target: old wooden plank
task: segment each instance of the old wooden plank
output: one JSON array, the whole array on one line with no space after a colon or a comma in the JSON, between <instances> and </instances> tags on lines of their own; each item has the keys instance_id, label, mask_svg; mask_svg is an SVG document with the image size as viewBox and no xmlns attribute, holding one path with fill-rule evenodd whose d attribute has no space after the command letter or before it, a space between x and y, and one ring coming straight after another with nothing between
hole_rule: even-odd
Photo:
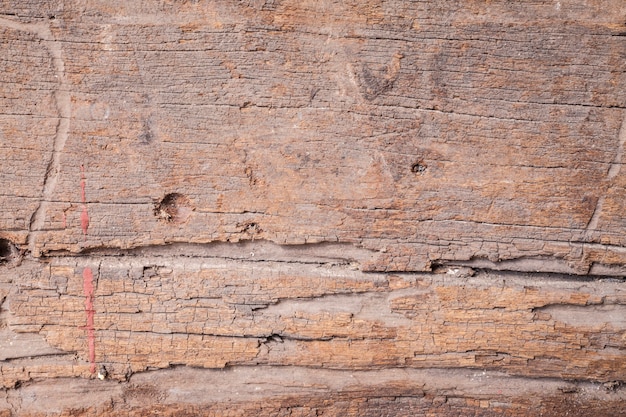
<instances>
[{"instance_id":1,"label":"old wooden plank","mask_svg":"<svg viewBox=\"0 0 626 417\"><path fill-rule=\"evenodd\" d=\"M0 1L0 329L1 415L140 415L157 412L166 415L409 415L618 415L624 409L626 297L621 279L626 273L625 173L622 168L626 133L626 8L613 0L507 2L370 0L366 2L263 0L197 2Z\"/></svg>"},{"instance_id":2,"label":"old wooden plank","mask_svg":"<svg viewBox=\"0 0 626 417\"><path fill-rule=\"evenodd\" d=\"M368 266L377 269L429 270L433 261L484 259L497 260L549 256L561 261L556 269L579 273L622 273L624 236L621 161L623 134L625 76L621 66L626 52L621 35L621 8L598 2L584 10L574 5L531 4L533 20L522 19L515 7L470 3L461 7L436 3L303 4L284 1L266 9L242 3L216 2L211 5L189 4L172 9L154 4L117 9L93 3L84 14L68 2L52 19L38 19L47 13L33 5L30 14L4 17L5 45L11 49L37 48L39 59L48 60L40 70L58 79L35 90L34 80L11 78L6 89L36 91L20 103L39 101L37 93L56 97L57 112L44 119L60 128L41 151L52 153L53 169L32 178L29 210L16 211L22 191L1 197L13 214L2 225L21 245L29 234L34 256L54 250L80 251L92 247L134 247L174 241L195 242L228 241L255 238L280 243L334 241L357 243L378 252L384 237L386 253ZM174 219L159 217L155 205L174 192L183 196ZM548 243L528 252L519 248L525 239ZM15 162L29 158L27 150L13 149ZM12 65L28 68L28 53ZM20 130L31 119L24 117L15 122ZM84 175L85 205L80 185ZM442 9L446 18L434 18ZM67 127L58 121L70 117ZM591 11L603 7L601 16Z\"/></svg>"},{"instance_id":3,"label":"old wooden plank","mask_svg":"<svg viewBox=\"0 0 626 417\"><path fill-rule=\"evenodd\" d=\"M30 271L17 279L6 303L11 314L6 320L12 332L41 334L58 353L77 354L77 361L66 362L66 372L89 376L89 363L106 366L111 377L123 380L128 373L168 367L174 364L211 368L235 365L289 365L336 369L417 368L456 368L495 369L515 375L606 381L624 378L624 335L626 331L626 294L620 281L598 281L588 284L556 277L528 276L481 272L469 278L470 269L448 269L439 274L408 275L365 273L343 266L326 263L262 262L208 258L158 257L127 260L104 257L79 258L57 258L35 278ZM12 373L14 364L3 365L4 385L12 386L20 378ZM93 300L86 304L85 270L90 270L94 287ZM90 306L95 313L89 325ZM27 366L20 360L20 369Z\"/></svg>"}]
</instances>

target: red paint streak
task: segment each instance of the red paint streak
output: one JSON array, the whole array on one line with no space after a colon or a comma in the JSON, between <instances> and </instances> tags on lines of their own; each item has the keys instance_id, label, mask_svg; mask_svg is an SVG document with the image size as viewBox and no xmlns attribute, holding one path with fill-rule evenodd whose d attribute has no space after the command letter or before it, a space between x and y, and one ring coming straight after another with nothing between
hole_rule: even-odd
<instances>
[{"instance_id":1,"label":"red paint streak","mask_svg":"<svg viewBox=\"0 0 626 417\"><path fill-rule=\"evenodd\" d=\"M83 233L86 239L87 231L87 230L89 226L89 217L86 206L84 205L82 210L81 217L81 226Z\"/></svg>"},{"instance_id":2,"label":"red paint streak","mask_svg":"<svg viewBox=\"0 0 626 417\"><path fill-rule=\"evenodd\" d=\"M86 240L87 231L89 226L89 217L87 209L85 188L86 186L86 180L85 176L84 165L81 165L81 183L80 181L81 189L82 210L81 217L81 227Z\"/></svg>"},{"instance_id":3,"label":"red paint streak","mask_svg":"<svg viewBox=\"0 0 626 417\"><path fill-rule=\"evenodd\" d=\"M94 316L95 311L94 308L94 297L93 274L91 268L87 267L83 271L83 286L85 298L85 310L87 318L85 327L84 328L87 332L87 333L90 367L90 371L93 375L96 371L95 354L95 339Z\"/></svg>"}]
</instances>

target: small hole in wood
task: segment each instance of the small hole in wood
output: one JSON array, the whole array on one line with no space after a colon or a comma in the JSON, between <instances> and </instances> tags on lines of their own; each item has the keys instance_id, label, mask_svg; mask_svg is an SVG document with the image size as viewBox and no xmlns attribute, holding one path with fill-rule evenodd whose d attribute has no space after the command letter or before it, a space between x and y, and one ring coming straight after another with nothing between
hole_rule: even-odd
<instances>
[{"instance_id":1,"label":"small hole in wood","mask_svg":"<svg viewBox=\"0 0 626 417\"><path fill-rule=\"evenodd\" d=\"M427 167L427 166L420 161L415 163L411 166L411 172L416 173L422 173L426 171Z\"/></svg>"},{"instance_id":2,"label":"small hole in wood","mask_svg":"<svg viewBox=\"0 0 626 417\"><path fill-rule=\"evenodd\" d=\"M236 227L240 228L241 233L245 233L252 236L257 235L263 232L261 228L257 223L253 222L248 222L244 223L238 223Z\"/></svg>"},{"instance_id":3,"label":"small hole in wood","mask_svg":"<svg viewBox=\"0 0 626 417\"><path fill-rule=\"evenodd\" d=\"M154 215L160 220L167 222L182 222L187 220L193 209L189 200L185 195L178 193L168 193L160 201L155 204L154 211Z\"/></svg>"},{"instance_id":4,"label":"small hole in wood","mask_svg":"<svg viewBox=\"0 0 626 417\"><path fill-rule=\"evenodd\" d=\"M17 250L14 244L10 240L6 239L0 238L0 263L6 262L12 259L17 256Z\"/></svg>"}]
</instances>

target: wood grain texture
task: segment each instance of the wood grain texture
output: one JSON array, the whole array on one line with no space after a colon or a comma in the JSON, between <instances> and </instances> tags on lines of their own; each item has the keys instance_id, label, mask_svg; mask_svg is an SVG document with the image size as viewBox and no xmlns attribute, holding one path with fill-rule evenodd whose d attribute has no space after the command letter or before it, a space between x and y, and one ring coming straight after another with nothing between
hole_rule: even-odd
<instances>
[{"instance_id":1,"label":"wood grain texture","mask_svg":"<svg viewBox=\"0 0 626 417\"><path fill-rule=\"evenodd\" d=\"M166 415L529 415L623 415L626 337L626 216L626 172L623 168L626 136L626 4L618 0L446 1L221 0L108 2L95 0L35 1L0 0L0 378L0 415L45 415L33 398L58 397L57 381L73 393L49 410L56 415L143 415L151 410ZM250 392L250 373L269 388L261 393ZM226 394L201 379L224 379ZM195 388L183 395L179 380L187 378Z\"/></svg>"},{"instance_id":2,"label":"wood grain texture","mask_svg":"<svg viewBox=\"0 0 626 417\"><path fill-rule=\"evenodd\" d=\"M40 382L20 388L5 400L0 399L0 405L16 405L21 394L21 411L37 417L62 412L64 404L59 398L72 398L74 406L70 415L79 416L99 415L122 416L141 416L157 414L167 416L227 416L288 415L305 417L323 415L363 416L400 415L450 416L467 415L494 416L565 415L576 416L599 415L616 416L623 415L624 395L593 384L543 380L532 381L508 377L488 372L450 372L438 370L424 371L409 370L397 371L354 371L349 373L338 371L307 370L296 367L268 367L261 369L206 370L181 368L135 375L126 386L107 381L62 379L56 383Z\"/></svg>"},{"instance_id":3,"label":"wood grain texture","mask_svg":"<svg viewBox=\"0 0 626 417\"><path fill-rule=\"evenodd\" d=\"M503 3L470 2L462 8L443 2L370 2L362 5L327 2L306 3L282 1L269 4L237 2L187 3L176 6L144 2L118 8L94 2L83 9L66 3L52 20L34 6L28 16L3 17L4 48L24 52L3 64L27 73L29 77L8 76L10 92L19 99L2 98L9 122L3 135L11 141L21 140L9 128L46 139L26 141L33 150L10 147L10 161L29 171L18 192L4 194L2 204L10 208L1 226L23 244L30 235L32 255L62 250L76 252L93 247L134 247L175 241L190 242L234 241L255 238L286 244L328 241L358 244L376 251L385 250L367 268L378 270L428 270L435 261L482 259L497 260L551 257L560 271L623 273L624 249L623 195L624 173L620 171L626 120L623 25L623 6L603 4L582 10L574 4L532 3L522 11ZM169 223L154 215L154 205L173 192L187 199L180 216ZM80 167L85 169L90 222L86 240L81 230ZM31 134L26 128L36 116L42 119ZM23 163L35 157L42 165L39 169ZM594 17L594 7L603 10L602 17ZM18 167L6 166L15 176Z\"/></svg>"},{"instance_id":4,"label":"wood grain texture","mask_svg":"<svg viewBox=\"0 0 626 417\"><path fill-rule=\"evenodd\" d=\"M18 290L8 295L5 301L12 316L7 322L14 333L38 333L58 352L77 355L67 363L67 373L89 376L90 334L85 324L92 304L95 311L95 362L106 366L110 378L123 379L130 373L179 365L214 368L236 365L287 365L334 369L421 368L457 368L496 369L515 375L601 381L621 380L626 373L623 351L626 347L626 293L620 281L591 285L547 276L543 277L479 273L470 278L459 269L432 275L365 274L340 265L229 261L206 258L140 258L133 261L93 257L88 260L56 258L36 279L29 273L13 282ZM94 301L86 301L83 281L86 268L94 271ZM5 387L14 385L23 378L12 374L13 364L2 367ZM19 360L19 372L28 371Z\"/></svg>"}]
</instances>

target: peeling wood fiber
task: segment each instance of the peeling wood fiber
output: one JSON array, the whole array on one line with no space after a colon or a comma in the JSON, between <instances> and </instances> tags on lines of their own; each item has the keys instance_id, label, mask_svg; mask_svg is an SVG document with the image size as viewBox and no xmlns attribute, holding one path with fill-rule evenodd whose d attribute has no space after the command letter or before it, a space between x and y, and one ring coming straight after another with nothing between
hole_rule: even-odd
<instances>
[{"instance_id":1,"label":"peeling wood fiber","mask_svg":"<svg viewBox=\"0 0 626 417\"><path fill-rule=\"evenodd\" d=\"M105 364L110 377L123 380L128 373L180 365L219 369L230 365L287 365L334 369L419 368L458 368L495 369L518 375L600 381L621 380L626 373L623 351L626 332L626 293L621 282L584 283L551 277L505 277L483 272L462 279L460 272L440 274L365 274L345 266L246 262L196 258L140 258L133 261L95 257L74 259L54 258L35 281L30 274L13 281L17 291L7 297L10 329L18 334L37 332L59 352L75 352L86 361L82 371L74 361L67 362L66 374L77 372L88 378L93 342L96 348L95 362ZM7 388L22 380L31 371L22 360L2 367L3 383ZM83 282L86 270L95 270L93 300L87 300ZM96 319L88 325L92 303ZM95 342L89 338L95 324Z\"/></svg>"},{"instance_id":2,"label":"peeling wood fiber","mask_svg":"<svg viewBox=\"0 0 626 417\"><path fill-rule=\"evenodd\" d=\"M626 5L617 0L453 1L372 0L357 2L276 0L154 1L101 2L93 0L37 1L0 0L0 384L0 416L25 415L275 415L624 415L626 372L626 171L622 168L626 135Z\"/></svg>"}]
</instances>

